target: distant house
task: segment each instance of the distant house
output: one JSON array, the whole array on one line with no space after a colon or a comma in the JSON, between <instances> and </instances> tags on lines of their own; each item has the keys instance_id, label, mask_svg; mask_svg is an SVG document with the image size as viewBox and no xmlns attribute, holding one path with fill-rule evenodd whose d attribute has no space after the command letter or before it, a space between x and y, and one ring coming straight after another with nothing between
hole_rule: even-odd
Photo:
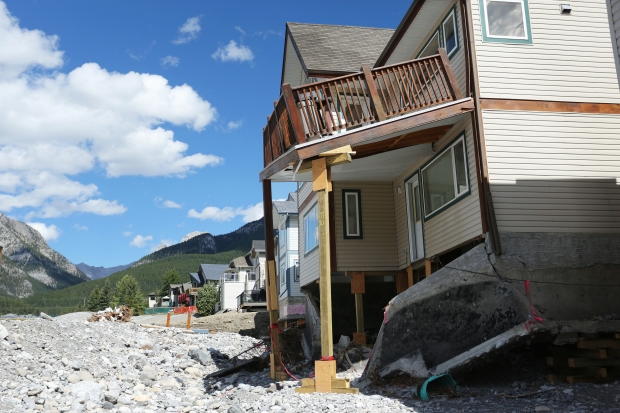
<instances>
[{"instance_id":1,"label":"distant house","mask_svg":"<svg viewBox=\"0 0 620 413\"><path fill-rule=\"evenodd\" d=\"M157 302L156 296L155 292L152 292L148 294L148 307L151 308L155 307Z\"/></svg>"},{"instance_id":2,"label":"distant house","mask_svg":"<svg viewBox=\"0 0 620 413\"><path fill-rule=\"evenodd\" d=\"M191 294L192 283L184 283L180 284L170 284L170 306L175 307L186 305L191 306L195 305L195 294Z\"/></svg>"},{"instance_id":3,"label":"distant house","mask_svg":"<svg viewBox=\"0 0 620 413\"><path fill-rule=\"evenodd\" d=\"M193 288L199 288L209 282L219 284L221 278L225 271L229 266L225 264L201 264L197 273L190 273L190 280Z\"/></svg>"},{"instance_id":4,"label":"distant house","mask_svg":"<svg viewBox=\"0 0 620 413\"><path fill-rule=\"evenodd\" d=\"M254 240L252 243L252 249L248 254L250 259L254 265L253 269L256 281L252 290L250 300L251 298L251 303L244 302L242 306L256 306L257 303L263 303L264 306L266 301L266 291L265 287L266 283L265 273L266 275L265 266L266 259L265 246L265 240Z\"/></svg>"},{"instance_id":5,"label":"distant house","mask_svg":"<svg viewBox=\"0 0 620 413\"><path fill-rule=\"evenodd\" d=\"M273 201L273 224L277 234L275 242L277 269L279 281L279 301L280 321L285 321L304 318L306 303L304 294L300 292L300 283L298 243L298 229L299 225L297 199L297 192L291 192L286 201Z\"/></svg>"}]
</instances>

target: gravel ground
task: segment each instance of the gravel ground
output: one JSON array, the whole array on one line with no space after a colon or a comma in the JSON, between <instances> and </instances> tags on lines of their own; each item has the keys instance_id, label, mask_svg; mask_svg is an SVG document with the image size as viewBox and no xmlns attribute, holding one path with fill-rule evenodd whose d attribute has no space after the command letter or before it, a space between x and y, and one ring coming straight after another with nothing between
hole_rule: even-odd
<instances>
[{"instance_id":1,"label":"gravel ground","mask_svg":"<svg viewBox=\"0 0 620 413\"><path fill-rule=\"evenodd\" d=\"M258 344L256 339L234 333L200 334L185 334L182 329L144 328L135 323L68 321L58 318L53 321L38 319L22 321L0 321L0 412L33 412L38 411L61 412L224 412L231 413L256 412L503 412L620 412L620 382L604 385L549 385L543 381L544 369L537 353L511 354L491 365L460 378L462 395L456 398L434 397L431 402L423 402L413 396L410 384L397 382L367 389L360 395L296 394L293 389L299 384L294 380L274 384L267 377L267 371L243 371L218 379L203 379L206 375L228 365L230 357ZM339 373L339 377L357 378L362 373L353 369ZM307 370L293 372L303 377L309 374ZM495 393L505 393L511 396L526 396L512 399Z\"/></svg>"}]
</instances>

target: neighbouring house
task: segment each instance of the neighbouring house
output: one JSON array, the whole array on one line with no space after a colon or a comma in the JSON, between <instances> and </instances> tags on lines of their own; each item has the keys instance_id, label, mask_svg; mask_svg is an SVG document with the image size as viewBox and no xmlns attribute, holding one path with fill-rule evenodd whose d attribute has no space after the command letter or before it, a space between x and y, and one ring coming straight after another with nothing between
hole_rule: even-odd
<instances>
[{"instance_id":1,"label":"neighbouring house","mask_svg":"<svg viewBox=\"0 0 620 413\"><path fill-rule=\"evenodd\" d=\"M276 206L271 200L271 182L298 182L300 287L308 297L307 317L316 342L320 294L319 278L331 277L332 335L348 334L361 341L377 342L372 362L384 366L420 348L430 370L460 354L531 319L583 320L617 313L620 236L620 44L619 1L588 0L563 9L559 3L540 0L415 0L396 30L286 23L281 91L263 132L264 169L259 174L263 183L265 216ZM277 269L281 256L266 257ZM274 228L281 229L274 215Z\"/></svg>"},{"instance_id":2,"label":"neighbouring house","mask_svg":"<svg viewBox=\"0 0 620 413\"><path fill-rule=\"evenodd\" d=\"M266 291L265 287L266 283L265 276L266 273L265 268L266 257L265 250L265 240L252 240L252 247L249 253L249 258L253 265L253 271L255 275L255 283L249 298L244 295L244 300L241 304L241 308L248 307L261 308L266 307Z\"/></svg>"},{"instance_id":3,"label":"neighbouring house","mask_svg":"<svg viewBox=\"0 0 620 413\"><path fill-rule=\"evenodd\" d=\"M180 284L170 284L170 298L169 305L172 307L187 306L191 306L195 305L195 292L192 292L192 283L182 283Z\"/></svg>"},{"instance_id":4,"label":"neighbouring house","mask_svg":"<svg viewBox=\"0 0 620 413\"><path fill-rule=\"evenodd\" d=\"M298 250L298 232L297 192L289 193L286 201L273 201L273 217L274 229L277 235L274 241L278 266L279 314L279 322L286 322L305 318L306 298L300 290L300 270Z\"/></svg>"},{"instance_id":5,"label":"neighbouring house","mask_svg":"<svg viewBox=\"0 0 620 413\"><path fill-rule=\"evenodd\" d=\"M151 308L156 307L157 305L156 293L154 292L152 292L147 295L148 299L148 307Z\"/></svg>"},{"instance_id":6,"label":"neighbouring house","mask_svg":"<svg viewBox=\"0 0 620 413\"><path fill-rule=\"evenodd\" d=\"M219 283L225 270L229 267L225 264L200 264L198 272L194 273L190 273L190 280L193 288L199 288L208 283L214 283L219 285Z\"/></svg>"},{"instance_id":7,"label":"neighbouring house","mask_svg":"<svg viewBox=\"0 0 620 413\"><path fill-rule=\"evenodd\" d=\"M220 284L221 309L238 309L241 302L244 296L250 296L256 280L256 275L254 272L254 265L248 255L235 258L229 264L222 277Z\"/></svg>"}]
</instances>

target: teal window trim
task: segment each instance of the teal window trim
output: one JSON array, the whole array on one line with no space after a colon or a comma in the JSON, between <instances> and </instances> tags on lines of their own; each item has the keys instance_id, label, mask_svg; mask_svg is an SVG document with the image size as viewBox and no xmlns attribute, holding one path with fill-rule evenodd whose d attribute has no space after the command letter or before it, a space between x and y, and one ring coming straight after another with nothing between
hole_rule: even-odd
<instances>
[{"instance_id":1,"label":"teal window trim","mask_svg":"<svg viewBox=\"0 0 620 413\"><path fill-rule=\"evenodd\" d=\"M318 249L319 245L319 241L317 238L317 245L313 247L309 250L307 248L307 238L306 217L311 213L312 213L315 208L318 208L318 202L316 202L313 206L309 208L309 209L303 217L304 233L304 257L306 257L313 252ZM317 212L317 227L318 225L318 210Z\"/></svg>"},{"instance_id":2,"label":"teal window trim","mask_svg":"<svg viewBox=\"0 0 620 413\"><path fill-rule=\"evenodd\" d=\"M421 188L422 198L422 209L424 212L423 221L426 222L448 209L462 200L467 198L471 193L471 185L468 156L467 147L467 139L465 131L463 131L439 152L423 165L419 168L419 180ZM460 194L455 196L456 197L428 215L426 213L426 192L424 188L424 170L434 162L438 158L453 147L461 139L463 140L463 144L465 163L465 169L468 189Z\"/></svg>"},{"instance_id":3,"label":"teal window trim","mask_svg":"<svg viewBox=\"0 0 620 413\"><path fill-rule=\"evenodd\" d=\"M342 192L343 221L343 235L344 239L363 239L362 211L361 202L361 191L357 189L343 189ZM357 201L356 203L358 223L359 235L348 235L347 214L347 194L351 193L356 194Z\"/></svg>"},{"instance_id":4,"label":"teal window trim","mask_svg":"<svg viewBox=\"0 0 620 413\"><path fill-rule=\"evenodd\" d=\"M457 14L456 3L445 16L444 15L439 24L432 33L432 34L424 45L421 50L417 55L416 58L420 58L420 57L426 50L428 46L434 39L435 35L438 35L438 42L440 47L445 47L444 23L449 19L452 14L453 18L455 32L456 46L448 55L449 58L452 58L460 49L459 26L459 22Z\"/></svg>"},{"instance_id":5,"label":"teal window trim","mask_svg":"<svg viewBox=\"0 0 620 413\"><path fill-rule=\"evenodd\" d=\"M523 6L525 26L527 26L525 31L527 38L524 39L520 38L510 38L488 35L487 31L488 27L486 16L487 16L486 9L486 0L479 0L481 25L482 31L482 37L484 42L490 42L512 44L533 44L532 38L529 9L528 0L494 0L497 1L521 2Z\"/></svg>"},{"instance_id":6,"label":"teal window trim","mask_svg":"<svg viewBox=\"0 0 620 413\"><path fill-rule=\"evenodd\" d=\"M445 37L444 24L452 17L454 25L456 45L456 47L450 52L447 51L449 58L453 57L460 49L459 28L456 9L456 3L444 18L440 24L442 36L443 44L444 49L445 47Z\"/></svg>"}]
</instances>

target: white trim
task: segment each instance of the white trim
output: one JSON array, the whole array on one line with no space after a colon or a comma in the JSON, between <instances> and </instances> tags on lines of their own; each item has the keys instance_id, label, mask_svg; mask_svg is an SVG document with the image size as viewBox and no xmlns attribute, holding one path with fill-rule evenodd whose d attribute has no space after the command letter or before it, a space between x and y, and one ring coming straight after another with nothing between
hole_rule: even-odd
<instances>
[{"instance_id":1,"label":"white trim","mask_svg":"<svg viewBox=\"0 0 620 413\"><path fill-rule=\"evenodd\" d=\"M451 20L452 20L454 31L454 36L456 41L453 50L446 50L446 54L451 57L452 52L458 49L459 47L458 27L456 19L456 11L453 7L446 17L441 23L441 31L443 43L443 47L446 48L445 24L452 16Z\"/></svg>"},{"instance_id":2,"label":"white trim","mask_svg":"<svg viewBox=\"0 0 620 413\"><path fill-rule=\"evenodd\" d=\"M485 25L486 36L489 38L500 39L526 40L530 40L528 34L529 33L526 13L525 6L525 0L483 0L484 9ZM489 1L495 2L514 3L520 3L521 5L523 23L524 31L524 37L509 36L505 36L491 35L489 31L489 25L487 3Z\"/></svg>"},{"instance_id":3,"label":"white trim","mask_svg":"<svg viewBox=\"0 0 620 413\"><path fill-rule=\"evenodd\" d=\"M429 56L431 55L423 56L427 51L431 44L434 40L435 37L437 37L437 44L439 49L442 45L442 40L440 32L440 28L437 28L433 34L431 36L426 43L424 47L417 56L416 58L420 58ZM434 54L434 50L432 54Z\"/></svg>"}]
</instances>

